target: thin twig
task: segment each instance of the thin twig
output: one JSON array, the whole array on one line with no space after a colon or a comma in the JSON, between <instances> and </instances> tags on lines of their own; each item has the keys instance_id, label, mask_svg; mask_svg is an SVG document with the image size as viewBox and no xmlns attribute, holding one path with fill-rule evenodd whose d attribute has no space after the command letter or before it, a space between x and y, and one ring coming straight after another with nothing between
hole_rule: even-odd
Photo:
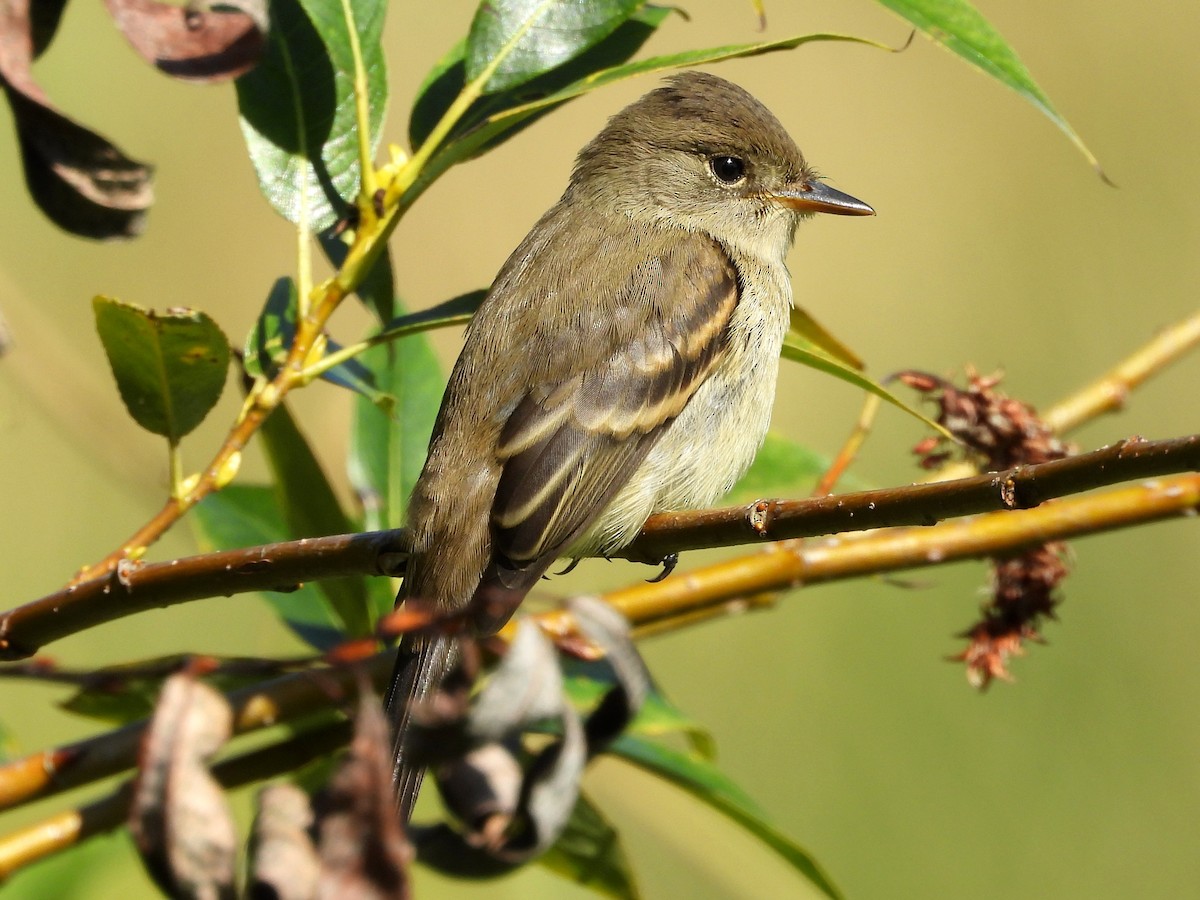
<instances>
[{"instance_id":1,"label":"thin twig","mask_svg":"<svg viewBox=\"0 0 1200 900\"><path fill-rule=\"evenodd\" d=\"M832 494L837 483L856 458L867 438L882 401L879 395L868 393L853 430L813 491L813 495L818 497Z\"/></svg>"},{"instance_id":2,"label":"thin twig","mask_svg":"<svg viewBox=\"0 0 1200 900\"><path fill-rule=\"evenodd\" d=\"M1200 344L1200 310L1187 318L1165 329L1099 379L1054 406L1044 414L1043 421L1056 433L1063 434L1103 414L1121 409L1132 390Z\"/></svg>"}]
</instances>

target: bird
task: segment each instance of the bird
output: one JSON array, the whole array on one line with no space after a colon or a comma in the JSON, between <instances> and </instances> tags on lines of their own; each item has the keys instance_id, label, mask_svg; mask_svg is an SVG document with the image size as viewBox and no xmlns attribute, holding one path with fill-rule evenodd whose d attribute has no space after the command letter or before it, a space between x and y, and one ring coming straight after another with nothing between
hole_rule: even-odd
<instances>
[{"instance_id":1,"label":"bird","mask_svg":"<svg viewBox=\"0 0 1200 900\"><path fill-rule=\"evenodd\" d=\"M813 214L873 215L873 208L821 181L778 119L744 88L710 73L689 71L675 75L616 114L578 154L567 188L506 260L467 329L436 420L425 463L407 507L412 547L397 602L420 603L440 612L464 614L478 636L496 632L556 560L611 555L632 541L652 513L708 507L726 493L749 466L766 435L774 398L781 346L788 327L793 292L785 260L800 220ZM456 662L455 639L443 634L413 634L402 637L386 704L395 739L393 777L399 816L408 821L424 774L405 748L413 709L433 694Z\"/></svg>"}]
</instances>

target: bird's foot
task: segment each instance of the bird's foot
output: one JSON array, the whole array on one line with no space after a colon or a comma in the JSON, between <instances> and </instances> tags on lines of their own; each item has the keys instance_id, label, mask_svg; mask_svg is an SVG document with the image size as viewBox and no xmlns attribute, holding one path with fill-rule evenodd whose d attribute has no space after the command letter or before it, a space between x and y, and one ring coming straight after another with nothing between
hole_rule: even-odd
<instances>
[{"instance_id":1,"label":"bird's foot","mask_svg":"<svg viewBox=\"0 0 1200 900\"><path fill-rule=\"evenodd\" d=\"M646 580L649 583L657 583L662 581L672 573L679 561L679 553L670 553L662 558L659 562L663 569L654 577Z\"/></svg>"}]
</instances>

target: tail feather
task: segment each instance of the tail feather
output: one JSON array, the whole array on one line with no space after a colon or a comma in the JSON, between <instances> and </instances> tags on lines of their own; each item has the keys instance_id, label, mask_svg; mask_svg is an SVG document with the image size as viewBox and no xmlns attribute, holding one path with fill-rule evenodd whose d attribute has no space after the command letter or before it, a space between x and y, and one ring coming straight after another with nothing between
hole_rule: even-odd
<instances>
[{"instance_id":1,"label":"tail feather","mask_svg":"<svg viewBox=\"0 0 1200 900\"><path fill-rule=\"evenodd\" d=\"M393 778L397 805L402 821L406 822L410 819L424 775L424 766L414 764L409 760L405 745L410 727L413 708L426 699L436 690L455 663L456 645L452 638L439 635L415 638L406 636L401 642L385 704L393 735Z\"/></svg>"}]
</instances>

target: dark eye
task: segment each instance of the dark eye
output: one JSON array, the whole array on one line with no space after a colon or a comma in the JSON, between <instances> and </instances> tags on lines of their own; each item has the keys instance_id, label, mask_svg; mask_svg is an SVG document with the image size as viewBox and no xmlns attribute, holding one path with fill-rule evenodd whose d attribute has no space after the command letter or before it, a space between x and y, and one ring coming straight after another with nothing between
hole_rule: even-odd
<instances>
[{"instance_id":1,"label":"dark eye","mask_svg":"<svg viewBox=\"0 0 1200 900\"><path fill-rule=\"evenodd\" d=\"M745 177L745 165L743 159L732 156L715 156L710 159L710 168L717 179L726 184L735 184Z\"/></svg>"}]
</instances>

